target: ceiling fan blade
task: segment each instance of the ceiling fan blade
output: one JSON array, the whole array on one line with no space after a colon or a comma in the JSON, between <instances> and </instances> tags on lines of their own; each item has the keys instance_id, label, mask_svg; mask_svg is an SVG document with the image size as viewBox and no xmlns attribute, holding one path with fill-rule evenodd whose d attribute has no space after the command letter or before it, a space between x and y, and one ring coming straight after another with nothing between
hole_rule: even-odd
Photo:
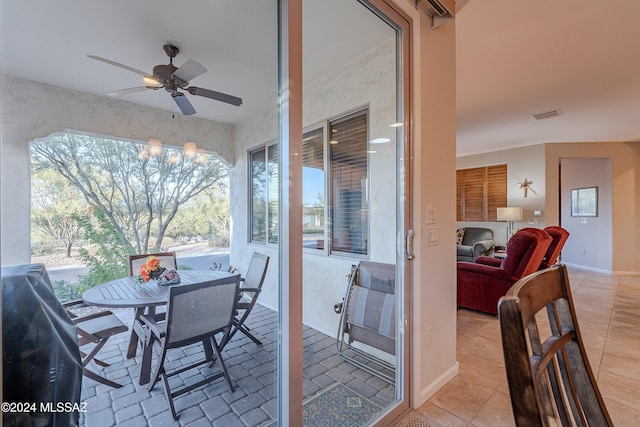
<instances>
[{"instance_id":1,"label":"ceiling fan blade","mask_svg":"<svg viewBox=\"0 0 640 427\"><path fill-rule=\"evenodd\" d=\"M172 75L182 81L187 82L207 71L205 67L199 63L193 60L189 59L180 67L175 71Z\"/></svg>"},{"instance_id":2,"label":"ceiling fan blade","mask_svg":"<svg viewBox=\"0 0 640 427\"><path fill-rule=\"evenodd\" d=\"M87 57L112 65L128 70L146 77L152 76L152 74L146 73L145 72L114 61L101 57L93 55L87 55Z\"/></svg>"},{"instance_id":3,"label":"ceiling fan blade","mask_svg":"<svg viewBox=\"0 0 640 427\"><path fill-rule=\"evenodd\" d=\"M183 114L184 115L192 115L196 113L196 111L188 99L183 93L178 92L171 95L175 102L178 106Z\"/></svg>"},{"instance_id":4,"label":"ceiling fan blade","mask_svg":"<svg viewBox=\"0 0 640 427\"><path fill-rule=\"evenodd\" d=\"M201 96L216 100L230 104L236 106L240 106L242 103L242 99L231 95L207 89L192 86L186 89L190 93L193 95Z\"/></svg>"},{"instance_id":5,"label":"ceiling fan blade","mask_svg":"<svg viewBox=\"0 0 640 427\"><path fill-rule=\"evenodd\" d=\"M160 87L146 86L142 86L138 87L135 87L129 88L113 91L107 93L108 96L119 96L144 91L148 89L157 89Z\"/></svg>"}]
</instances>

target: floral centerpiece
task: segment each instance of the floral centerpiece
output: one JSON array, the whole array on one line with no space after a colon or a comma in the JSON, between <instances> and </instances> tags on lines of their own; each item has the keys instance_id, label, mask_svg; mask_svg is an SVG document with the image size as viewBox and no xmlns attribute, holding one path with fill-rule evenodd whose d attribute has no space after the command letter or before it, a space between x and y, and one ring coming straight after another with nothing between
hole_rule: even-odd
<instances>
[{"instance_id":1,"label":"floral centerpiece","mask_svg":"<svg viewBox=\"0 0 640 427\"><path fill-rule=\"evenodd\" d=\"M154 256L149 256L144 264L140 266L140 274L144 282L148 282L152 278L156 278L160 276L164 272L165 268L161 266L161 260Z\"/></svg>"}]
</instances>

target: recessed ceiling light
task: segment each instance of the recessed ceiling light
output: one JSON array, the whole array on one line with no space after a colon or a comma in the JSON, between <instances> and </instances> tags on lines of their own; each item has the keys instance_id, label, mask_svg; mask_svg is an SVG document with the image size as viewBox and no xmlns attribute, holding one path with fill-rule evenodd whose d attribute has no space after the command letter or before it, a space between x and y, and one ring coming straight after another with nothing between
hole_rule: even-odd
<instances>
[{"instance_id":1,"label":"recessed ceiling light","mask_svg":"<svg viewBox=\"0 0 640 427\"><path fill-rule=\"evenodd\" d=\"M396 122L398 123L394 123L390 125L389 126L393 128L400 127L404 126L402 122Z\"/></svg>"},{"instance_id":2,"label":"recessed ceiling light","mask_svg":"<svg viewBox=\"0 0 640 427\"><path fill-rule=\"evenodd\" d=\"M336 140L330 140L329 143L333 145L338 144L338 141Z\"/></svg>"},{"instance_id":3,"label":"recessed ceiling light","mask_svg":"<svg viewBox=\"0 0 640 427\"><path fill-rule=\"evenodd\" d=\"M367 150L367 153L370 154L375 154L376 152L376 150Z\"/></svg>"}]
</instances>

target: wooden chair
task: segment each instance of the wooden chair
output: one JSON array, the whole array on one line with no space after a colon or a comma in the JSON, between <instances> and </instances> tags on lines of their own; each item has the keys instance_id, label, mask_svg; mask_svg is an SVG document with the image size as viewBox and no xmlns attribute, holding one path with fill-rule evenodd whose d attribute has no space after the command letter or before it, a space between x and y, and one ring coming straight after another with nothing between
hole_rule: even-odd
<instances>
[{"instance_id":1,"label":"wooden chair","mask_svg":"<svg viewBox=\"0 0 640 427\"><path fill-rule=\"evenodd\" d=\"M157 257L161 261L161 265L166 268L177 268L177 264L175 252L163 252L159 253L137 254L128 256L129 270L129 274L132 276L140 274L140 268L146 261L148 257L153 256Z\"/></svg>"},{"instance_id":2,"label":"wooden chair","mask_svg":"<svg viewBox=\"0 0 640 427\"><path fill-rule=\"evenodd\" d=\"M114 314L110 311L102 311L82 316L78 316L69 309L84 303L82 299L62 304L75 326L78 333L78 344L80 348L80 353L82 357L82 374L93 380L115 388L120 388L122 385L106 378L87 368L87 366L92 360L98 365L105 367L110 366L109 364L96 358L97 353L101 350L111 336L127 331L128 327ZM95 345L86 353L82 347L91 343Z\"/></svg>"},{"instance_id":3,"label":"wooden chair","mask_svg":"<svg viewBox=\"0 0 640 427\"><path fill-rule=\"evenodd\" d=\"M131 336L127 354L128 358L134 357L137 351L137 346L144 346L144 341L145 331L139 320L140 316L144 314L151 316L157 316L155 320L160 320L164 318L165 312L156 313L156 307L147 308L145 313L145 308L142 307L135 310ZM177 268L177 262L175 252L161 252L159 253L153 253L128 255L129 272L130 276L136 276L140 274L140 267L145 264L148 257L154 256L161 260L161 265L166 268Z\"/></svg>"},{"instance_id":4,"label":"wooden chair","mask_svg":"<svg viewBox=\"0 0 640 427\"><path fill-rule=\"evenodd\" d=\"M498 307L506 371L516 426L613 426L590 367L582 340L573 303L567 271L565 265L557 265L533 274L518 281L499 302ZM546 307L546 316L541 312Z\"/></svg>"},{"instance_id":5,"label":"wooden chair","mask_svg":"<svg viewBox=\"0 0 640 427\"><path fill-rule=\"evenodd\" d=\"M166 321L158 324L153 317L142 316L141 321L148 329L146 345L154 347L158 352L157 365L149 384L150 391L161 377L174 420L178 418L172 399L221 377L225 378L230 392L235 391L221 355L221 347L214 335L223 332L223 341L230 332L233 321L234 307L238 293L240 276L236 275L208 282L170 287L169 291ZM200 342L205 343L204 359L190 364L167 373L167 351ZM170 390L168 378L205 364L216 362L220 363L220 372L196 382L176 390Z\"/></svg>"},{"instance_id":6,"label":"wooden chair","mask_svg":"<svg viewBox=\"0 0 640 427\"><path fill-rule=\"evenodd\" d=\"M239 331L258 345L262 345L262 342L251 333L249 328L244 323L250 314L253 308L256 303L265 279L269 261L269 257L254 251L246 275L241 280L240 292L236 303L232 329L229 335L222 343L223 348L235 334Z\"/></svg>"}]
</instances>

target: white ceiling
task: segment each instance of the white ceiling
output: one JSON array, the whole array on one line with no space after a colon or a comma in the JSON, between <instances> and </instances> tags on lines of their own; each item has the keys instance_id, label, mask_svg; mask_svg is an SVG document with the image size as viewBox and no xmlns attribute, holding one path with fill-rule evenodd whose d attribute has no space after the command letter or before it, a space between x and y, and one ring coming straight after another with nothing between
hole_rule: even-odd
<instances>
[{"instance_id":1,"label":"white ceiling","mask_svg":"<svg viewBox=\"0 0 640 427\"><path fill-rule=\"evenodd\" d=\"M547 142L640 141L640 0L469 0L456 17L457 47L457 155L462 155ZM559 108L563 115L537 122L528 116Z\"/></svg>"},{"instance_id":2,"label":"white ceiling","mask_svg":"<svg viewBox=\"0 0 640 427\"><path fill-rule=\"evenodd\" d=\"M473 0L466 2L456 18L457 44L457 148L460 155L546 142L603 141L640 140L640 1L636 0ZM167 0L0 0L2 73L99 95L112 91L141 85L139 75L87 58L87 54L101 56L150 73L154 65L169 63L161 46L170 40L182 50L174 62L178 66L191 58L201 63L209 70L191 81L193 85L239 96L245 101L240 108L188 94L200 117L233 124L275 103L277 72L275 0L193 0L181 3ZM388 28L355 1L339 0L309 0L304 2L304 76L306 84L388 37ZM168 93L161 90L125 95L121 99L179 113ZM535 122L529 115L560 108L562 116Z\"/></svg>"}]
</instances>

